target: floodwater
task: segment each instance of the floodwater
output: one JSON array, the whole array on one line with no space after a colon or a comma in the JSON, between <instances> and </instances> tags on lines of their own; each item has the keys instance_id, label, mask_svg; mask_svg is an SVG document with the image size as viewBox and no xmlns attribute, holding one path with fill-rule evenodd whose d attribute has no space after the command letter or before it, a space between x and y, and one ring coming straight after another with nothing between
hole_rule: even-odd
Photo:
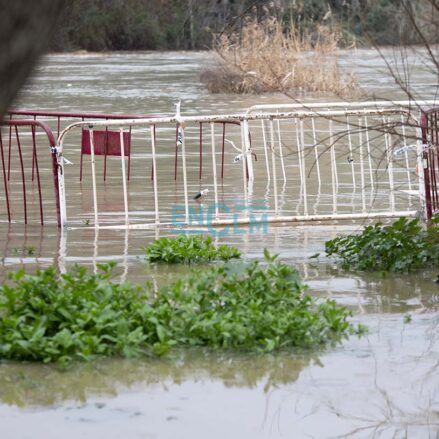
<instances>
[{"instance_id":1,"label":"floodwater","mask_svg":"<svg viewBox=\"0 0 439 439\"><path fill-rule=\"evenodd\" d=\"M343 272L326 259L310 262L309 256L322 251L325 240L342 233L357 231L362 223L350 224L269 226L255 230L232 228L217 241L236 245L248 260L260 259L264 246L298 268L313 295L332 298L354 311L354 320L369 326L369 334L361 339L352 337L336 347L312 353L286 352L274 355L211 353L189 350L174 352L168 358L135 360L109 359L75 365L64 373L48 365L0 363L0 434L2 438L120 438L223 438L227 436L241 438L326 437L439 438L439 286L433 282L437 275L435 271L400 276ZM23 91L16 107L58 111L115 112L145 114L173 114L175 100L182 99L183 114L212 114L242 111L254 104L288 101L285 97L276 95L254 96L209 95L199 80L199 74L206 59L205 53L128 53L124 54L98 54L54 55L44 59L31 83ZM61 268L77 263L88 265L92 269L97 262L117 260L120 278L140 282L147 280L166 281L184 272L186 268L149 267L142 261L142 248L158 236L170 235L171 230L95 230L85 227L74 228L61 235L55 226L21 225L0 223L2 253L1 278L9 271L21 268L29 270L54 264ZM372 50L343 53L343 65L356 64L358 77L367 92L383 98L404 98L384 72L384 63ZM432 78L412 61L418 97L431 98ZM84 192L77 190L71 210L80 209ZM172 199L176 187L163 181L165 195ZM308 96L311 101L326 98Z\"/></svg>"}]
</instances>

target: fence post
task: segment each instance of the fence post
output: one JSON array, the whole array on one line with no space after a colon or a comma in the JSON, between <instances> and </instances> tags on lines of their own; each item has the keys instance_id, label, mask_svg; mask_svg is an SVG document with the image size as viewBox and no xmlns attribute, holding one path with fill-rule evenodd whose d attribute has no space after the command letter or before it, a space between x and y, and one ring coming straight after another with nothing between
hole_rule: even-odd
<instances>
[{"instance_id":1,"label":"fence post","mask_svg":"<svg viewBox=\"0 0 439 439\"><path fill-rule=\"evenodd\" d=\"M428 120L425 112L421 110L420 124L420 128L417 129L417 162L419 182L419 194L422 205L422 209L424 213L424 219L427 223L431 220L432 216L431 193L431 189L428 166L428 152L425 147L428 141L427 136L427 124Z\"/></svg>"}]
</instances>

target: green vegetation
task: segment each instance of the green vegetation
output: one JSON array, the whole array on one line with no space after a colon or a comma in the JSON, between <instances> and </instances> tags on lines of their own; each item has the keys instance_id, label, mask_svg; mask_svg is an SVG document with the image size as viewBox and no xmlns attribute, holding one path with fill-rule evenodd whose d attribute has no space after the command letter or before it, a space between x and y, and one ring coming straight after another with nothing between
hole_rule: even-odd
<instances>
[{"instance_id":1,"label":"green vegetation","mask_svg":"<svg viewBox=\"0 0 439 439\"><path fill-rule=\"evenodd\" d=\"M308 348L322 346L329 342L337 342L347 334L354 332L354 328L347 320L352 313L345 308L337 306L334 300L318 300L305 293L306 287L300 283L299 276L294 268L278 261L265 251L266 268L255 262L238 270L233 266L229 267L223 266L201 272L197 270L159 293L153 305L163 328L161 342L173 342L178 345L205 346L213 348L228 348L263 351L295 347Z\"/></svg>"},{"instance_id":2,"label":"green vegetation","mask_svg":"<svg viewBox=\"0 0 439 439\"><path fill-rule=\"evenodd\" d=\"M359 235L340 236L325 243L326 254L340 259L343 268L353 270L378 271L407 272L413 270L439 266L439 218L436 218L428 229L424 229L420 224L418 219L409 220L405 218L401 218L392 224L387 226L380 224L367 226Z\"/></svg>"},{"instance_id":3,"label":"green vegetation","mask_svg":"<svg viewBox=\"0 0 439 439\"><path fill-rule=\"evenodd\" d=\"M267 19L276 19L288 29L293 25L302 32L310 34L322 24L342 29L346 45L357 39L370 44L371 39L378 44L399 44L402 37L404 43L423 43L416 31L416 25L432 43L438 40L437 26L434 13L433 0L417 0L413 1L389 0L350 1L342 0L281 0L274 2L263 0L222 1L168 0L71 0L64 11L55 35L51 42L51 50L74 50L83 49L93 51L109 50L168 49L184 50L211 48L212 36L239 33L248 21L260 23Z\"/></svg>"},{"instance_id":4,"label":"green vegetation","mask_svg":"<svg viewBox=\"0 0 439 439\"><path fill-rule=\"evenodd\" d=\"M213 244L211 236L205 237L198 235L180 235L175 238L168 238L164 237L156 240L144 249L146 254L146 260L151 263L160 262L173 264L180 263L203 263L215 260L227 261L234 258L240 258L241 255L238 249L224 245L217 247Z\"/></svg>"},{"instance_id":5,"label":"green vegetation","mask_svg":"<svg viewBox=\"0 0 439 439\"><path fill-rule=\"evenodd\" d=\"M121 355L128 356L139 352L139 347L145 339L138 315L140 309L149 298L141 288L126 284L117 284L111 282L113 264L100 266L100 272L96 275L88 273L85 268L76 267L70 273L59 275L54 268L39 271L34 275L28 275L22 270L9 274L12 285L3 284L0 288L0 358L19 360L57 361L62 364L67 364L73 359L88 359L98 355Z\"/></svg>"},{"instance_id":6,"label":"green vegetation","mask_svg":"<svg viewBox=\"0 0 439 439\"><path fill-rule=\"evenodd\" d=\"M22 271L9 274L10 283L0 287L0 358L8 359L53 362L66 365L74 360L113 355L134 356L165 353L173 346L195 346L223 349L253 350L262 352L295 347L305 348L320 347L337 342L352 333L362 334L366 328L360 326L355 329L348 321L351 312L332 301L316 299L306 293L296 270L265 253L266 267L259 264L222 266L203 270L195 270L174 284L164 287L156 295L151 295L149 287L142 288L128 283L118 284L112 281L112 265L99 265L99 274L91 274L84 268L76 267L69 273L60 275L52 268L38 271L35 275L27 275Z\"/></svg>"},{"instance_id":7,"label":"green vegetation","mask_svg":"<svg viewBox=\"0 0 439 439\"><path fill-rule=\"evenodd\" d=\"M14 255L26 257L27 256L33 256L35 252L35 247L31 246L26 246L22 249L16 248L13 249L13 253Z\"/></svg>"}]
</instances>

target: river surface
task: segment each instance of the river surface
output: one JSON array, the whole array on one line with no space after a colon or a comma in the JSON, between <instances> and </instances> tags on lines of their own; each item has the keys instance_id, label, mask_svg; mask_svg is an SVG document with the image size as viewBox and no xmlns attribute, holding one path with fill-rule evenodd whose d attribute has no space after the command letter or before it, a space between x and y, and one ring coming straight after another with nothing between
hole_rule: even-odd
<instances>
[{"instance_id":1,"label":"river surface","mask_svg":"<svg viewBox=\"0 0 439 439\"><path fill-rule=\"evenodd\" d=\"M324 241L336 235L360 230L361 223L351 224L269 226L255 230L233 229L216 240L237 246L247 260L261 259L264 246L298 268L313 295L332 298L354 311L354 321L369 326L369 334L362 338L352 337L336 347L313 353L290 352L273 355L214 353L189 350L176 351L166 358L137 360L107 359L76 365L63 372L53 367L33 364L0 363L0 437L5 438L222 438L326 438L330 437L439 438L439 286L433 282L437 275L436 270L401 276L344 272L324 258L311 262L309 256L324 249ZM173 115L175 101L181 98L183 114L210 114L240 112L254 104L290 102L282 95L244 96L210 95L198 78L203 67L213 61L204 53L146 53L50 55L44 58L33 79L23 90L15 107L39 110ZM149 267L143 262L141 248L159 236L170 235L170 230L95 230L85 227L74 228L61 235L53 225L41 226L6 225L0 224L2 260L0 280L10 271L23 268L29 271L54 264L62 269L79 262L93 268L97 262L116 260L119 278L138 282L171 280L185 272L187 268ZM380 56L369 50L342 52L342 64L346 69L354 65L365 94L387 99L405 99L404 95L393 83ZM423 61L410 53L411 81L419 98L432 99L431 92L437 88ZM161 182L168 197L173 197L174 186ZM332 97L300 95L310 101L324 100ZM82 203L79 191L75 203Z\"/></svg>"}]
</instances>

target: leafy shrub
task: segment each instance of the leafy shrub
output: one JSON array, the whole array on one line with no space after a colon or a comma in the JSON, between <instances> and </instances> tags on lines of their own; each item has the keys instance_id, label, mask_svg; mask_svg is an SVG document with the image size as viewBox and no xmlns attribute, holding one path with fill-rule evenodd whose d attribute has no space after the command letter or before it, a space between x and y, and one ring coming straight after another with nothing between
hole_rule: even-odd
<instances>
[{"instance_id":1,"label":"leafy shrub","mask_svg":"<svg viewBox=\"0 0 439 439\"><path fill-rule=\"evenodd\" d=\"M210 236L206 237L198 235L180 235L175 238L168 238L164 237L154 241L153 243L145 248L146 258L148 262L161 262L174 264L177 263L197 263L208 262L214 260L218 260L227 261L234 258L240 258L240 253L238 249L224 245L217 247L214 245Z\"/></svg>"},{"instance_id":2,"label":"leafy shrub","mask_svg":"<svg viewBox=\"0 0 439 439\"><path fill-rule=\"evenodd\" d=\"M265 256L268 264L265 268L256 261L242 268L241 272L234 266L220 266L207 271L196 271L167 288L163 289L152 305L157 312L157 317L163 326L162 341L169 341L176 345L208 346L214 348L229 348L264 351L290 347L299 347L308 348L339 340L345 335L355 331L347 319L352 314L346 308L338 307L333 300L318 300L305 293L306 287L300 283L298 272L292 267L277 261L265 251Z\"/></svg>"},{"instance_id":3,"label":"leafy shrub","mask_svg":"<svg viewBox=\"0 0 439 439\"><path fill-rule=\"evenodd\" d=\"M127 283L119 284L111 282L113 264L100 265L100 272L96 275L89 273L82 267L75 267L70 273L59 275L54 268L39 271L34 275L26 275L23 270L8 274L12 285L3 284L0 288L0 358L23 360L37 360L47 362L55 360L65 364L74 359L87 359L96 355L120 355L129 356L139 353L139 348L146 340L139 315L141 309L148 300L145 290Z\"/></svg>"},{"instance_id":4,"label":"leafy shrub","mask_svg":"<svg viewBox=\"0 0 439 439\"><path fill-rule=\"evenodd\" d=\"M401 218L392 224L384 227L381 223L368 226L359 235L340 236L325 243L325 251L328 256L334 256L341 259L342 268L370 271L384 271L401 272L437 266L439 265L439 219L434 220L432 226L424 230L417 219L409 220L405 218Z\"/></svg>"},{"instance_id":5,"label":"leafy shrub","mask_svg":"<svg viewBox=\"0 0 439 439\"><path fill-rule=\"evenodd\" d=\"M240 268L236 265L214 267L208 270L195 270L172 285L165 287L151 298L146 289L126 283L120 284L111 282L113 264L101 265L99 274L89 274L85 268L77 267L67 274L58 275L53 268L38 271L35 275L26 275L22 270L9 275L12 284L0 286L0 358L17 360L56 361L65 366L72 360L114 355L133 356L148 354L163 354L173 346L205 346L217 349L231 348L245 350L268 351L281 348L321 346L341 339L355 330L347 320L351 313L331 300L318 300L307 294L294 268L277 261L266 253L268 264L264 268L257 262ZM356 332L362 332L364 328L360 326Z\"/></svg>"}]
</instances>

